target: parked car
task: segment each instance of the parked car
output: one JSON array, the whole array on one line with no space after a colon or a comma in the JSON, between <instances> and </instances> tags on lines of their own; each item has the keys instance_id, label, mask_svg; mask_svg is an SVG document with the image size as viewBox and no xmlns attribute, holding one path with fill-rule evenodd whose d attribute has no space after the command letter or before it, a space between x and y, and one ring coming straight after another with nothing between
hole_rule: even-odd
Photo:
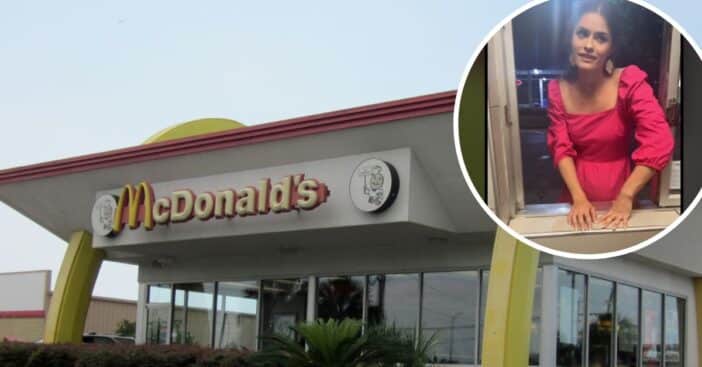
<instances>
[{"instance_id":1,"label":"parked car","mask_svg":"<svg viewBox=\"0 0 702 367\"><path fill-rule=\"evenodd\" d=\"M82 343L89 344L135 344L135 339L132 337L127 337L112 335L100 335L93 333L84 334L82 338ZM39 339L33 343L43 344L43 339Z\"/></svg>"},{"instance_id":2,"label":"parked car","mask_svg":"<svg viewBox=\"0 0 702 367\"><path fill-rule=\"evenodd\" d=\"M82 338L83 343L90 344L135 344L135 339L132 337L128 337L112 335L100 335L92 333L84 334Z\"/></svg>"}]
</instances>

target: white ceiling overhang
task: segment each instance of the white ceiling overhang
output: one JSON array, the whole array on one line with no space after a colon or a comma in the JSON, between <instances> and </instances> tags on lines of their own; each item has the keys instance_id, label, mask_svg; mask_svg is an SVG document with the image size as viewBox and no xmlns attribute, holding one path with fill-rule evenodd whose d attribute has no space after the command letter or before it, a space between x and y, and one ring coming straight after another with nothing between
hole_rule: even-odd
<instances>
[{"instance_id":1,"label":"white ceiling overhang","mask_svg":"<svg viewBox=\"0 0 702 367\"><path fill-rule=\"evenodd\" d=\"M418 183L411 195L432 197L413 202L414 208L403 221L450 234L493 232L495 226L472 197L459 168L453 143L452 128L452 112L455 93L439 94L245 128L234 131L164 143L132 148L0 171L0 200L62 239L67 240L75 230L91 230L90 216L97 193L140 181L165 182L316 161L400 149L410 150L416 168L412 180Z\"/></svg>"}]
</instances>

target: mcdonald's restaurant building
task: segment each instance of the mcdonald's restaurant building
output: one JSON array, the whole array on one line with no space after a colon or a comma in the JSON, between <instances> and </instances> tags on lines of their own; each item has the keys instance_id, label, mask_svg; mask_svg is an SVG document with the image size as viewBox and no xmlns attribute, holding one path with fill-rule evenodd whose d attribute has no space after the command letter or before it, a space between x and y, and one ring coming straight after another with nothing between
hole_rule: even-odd
<instances>
[{"instance_id":1,"label":"mcdonald's restaurant building","mask_svg":"<svg viewBox=\"0 0 702 367\"><path fill-rule=\"evenodd\" d=\"M415 334L436 335L433 361L448 365L480 365L482 357L483 330L498 330L507 320L489 316L490 305L505 304L513 310L530 309L530 365L549 366L699 366L696 281L702 274L702 249L694 240L694 228L702 219L695 214L662 241L637 254L599 261L574 260L538 253L533 293L510 290L524 276L518 266L509 283L501 280L509 264L491 273L491 265L509 262L509 251L501 248L495 226L472 197L459 168L453 143L452 114L456 94L448 92L247 127L223 120L201 120L178 126L136 147L0 171L0 200L69 243L47 318L47 340L68 340L79 322L101 261L106 260L138 265L139 292L137 319L137 342L159 344L196 344L217 347L262 348L260 336L273 332L289 333L289 326L306 320L354 318L371 325L391 325ZM490 299L505 293L509 298Z\"/></svg>"}]
</instances>

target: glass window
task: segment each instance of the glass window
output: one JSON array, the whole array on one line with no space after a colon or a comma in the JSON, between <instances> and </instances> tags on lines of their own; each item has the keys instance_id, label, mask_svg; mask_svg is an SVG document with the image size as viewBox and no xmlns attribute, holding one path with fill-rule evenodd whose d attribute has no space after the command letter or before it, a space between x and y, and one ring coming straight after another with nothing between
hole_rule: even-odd
<instances>
[{"instance_id":1,"label":"glass window","mask_svg":"<svg viewBox=\"0 0 702 367\"><path fill-rule=\"evenodd\" d=\"M146 332L145 342L148 344L166 344L168 335L168 321L170 313L171 295L171 285L150 285L148 288L147 303L146 307L147 311Z\"/></svg>"},{"instance_id":2,"label":"glass window","mask_svg":"<svg viewBox=\"0 0 702 367\"><path fill-rule=\"evenodd\" d=\"M685 300L670 296L665 296L665 332L664 337L665 347L664 351L665 365L668 367L678 367L683 366L683 346L684 324Z\"/></svg>"},{"instance_id":3,"label":"glass window","mask_svg":"<svg viewBox=\"0 0 702 367\"><path fill-rule=\"evenodd\" d=\"M486 304L488 288L489 278L489 270L482 270L481 273L480 296L479 322L478 352L479 356L479 364L482 360L481 350L482 346L483 335L485 315Z\"/></svg>"},{"instance_id":4,"label":"glass window","mask_svg":"<svg viewBox=\"0 0 702 367\"><path fill-rule=\"evenodd\" d=\"M317 296L317 317L325 320L330 319L342 320L346 318L361 320L363 316L363 297L365 278L364 276L340 276L336 277L323 277L318 279Z\"/></svg>"},{"instance_id":5,"label":"glass window","mask_svg":"<svg viewBox=\"0 0 702 367\"><path fill-rule=\"evenodd\" d=\"M186 297L186 291L180 288L184 285L176 285L175 290L173 310L173 315L171 331L171 344L190 344L190 340L186 335L185 330L187 322L186 313L185 311L187 302Z\"/></svg>"},{"instance_id":6,"label":"glass window","mask_svg":"<svg viewBox=\"0 0 702 367\"><path fill-rule=\"evenodd\" d=\"M430 363L454 363L469 364L473 363L475 356L476 318L478 295L478 271L466 271L464 272L434 273L424 273L422 308L422 334L424 338L430 338L433 334L436 342L430 356Z\"/></svg>"},{"instance_id":7,"label":"glass window","mask_svg":"<svg viewBox=\"0 0 702 367\"><path fill-rule=\"evenodd\" d=\"M214 315L212 311L214 295L214 283L189 283L175 285L175 300L172 333L172 344L194 344L202 346L210 346L211 340L213 319Z\"/></svg>"},{"instance_id":8,"label":"glass window","mask_svg":"<svg viewBox=\"0 0 702 367\"><path fill-rule=\"evenodd\" d=\"M639 289L625 285L617 284L617 291L616 311L617 317L617 367L636 367L638 359L639 345Z\"/></svg>"},{"instance_id":9,"label":"glass window","mask_svg":"<svg viewBox=\"0 0 702 367\"><path fill-rule=\"evenodd\" d=\"M585 316L586 282L584 275L564 270L559 270L558 278L559 290L559 306L557 348L557 365L565 367L577 367L583 365L583 347Z\"/></svg>"},{"instance_id":10,"label":"glass window","mask_svg":"<svg viewBox=\"0 0 702 367\"><path fill-rule=\"evenodd\" d=\"M614 286L613 282L608 281L592 277L590 277L589 286L588 315L589 346L588 357L589 365L607 367L611 365L612 355L614 291Z\"/></svg>"},{"instance_id":11,"label":"glass window","mask_svg":"<svg viewBox=\"0 0 702 367\"><path fill-rule=\"evenodd\" d=\"M536 279L533 304L532 317L532 322L530 338L530 343L529 366L539 366L539 360L540 338L541 311L541 307L542 277L542 269L539 268L536 275Z\"/></svg>"},{"instance_id":12,"label":"glass window","mask_svg":"<svg viewBox=\"0 0 702 367\"><path fill-rule=\"evenodd\" d=\"M307 308L308 281L305 277L301 279L292 279L266 280L262 281L262 326L261 330L263 336L277 334L293 336L294 332L291 327L306 320ZM265 341L263 346L265 349Z\"/></svg>"},{"instance_id":13,"label":"glass window","mask_svg":"<svg viewBox=\"0 0 702 367\"><path fill-rule=\"evenodd\" d=\"M644 367L661 366L661 343L662 311L662 294L647 291L643 291L642 296L642 312L643 330L642 359Z\"/></svg>"},{"instance_id":14,"label":"glass window","mask_svg":"<svg viewBox=\"0 0 702 367\"><path fill-rule=\"evenodd\" d=\"M259 294L257 282L253 281L245 282L219 282L218 287L216 307L215 344L215 348L243 348L251 350L256 350L257 331L258 295Z\"/></svg>"},{"instance_id":15,"label":"glass window","mask_svg":"<svg viewBox=\"0 0 702 367\"><path fill-rule=\"evenodd\" d=\"M368 285L368 323L372 326L381 325L397 328L411 335L415 333L419 308L419 274L393 274L391 275L375 275L369 276Z\"/></svg>"},{"instance_id":16,"label":"glass window","mask_svg":"<svg viewBox=\"0 0 702 367\"><path fill-rule=\"evenodd\" d=\"M167 284L157 284L155 285L150 285L148 288L148 303L155 304L160 304L165 303L170 304L171 300L171 285Z\"/></svg>"}]
</instances>

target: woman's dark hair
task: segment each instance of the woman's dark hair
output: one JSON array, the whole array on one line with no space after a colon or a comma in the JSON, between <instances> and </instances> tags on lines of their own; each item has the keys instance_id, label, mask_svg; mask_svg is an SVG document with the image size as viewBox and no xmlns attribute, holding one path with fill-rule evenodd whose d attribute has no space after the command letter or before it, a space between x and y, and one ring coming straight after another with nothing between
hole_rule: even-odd
<instances>
[{"instance_id":1,"label":"woman's dark hair","mask_svg":"<svg viewBox=\"0 0 702 367\"><path fill-rule=\"evenodd\" d=\"M627 5L627 1L623 0L585 0L574 2L576 9L571 18L567 33L565 39L567 54L569 57L571 48L571 39L576 26L580 20L585 14L592 13L596 13L602 16L609 27L613 53L611 57L616 67L618 56L627 42L625 39L627 31L624 28L624 9ZM567 79L575 79L577 71L569 62L569 58L566 56L567 64L566 72L564 76Z\"/></svg>"}]
</instances>

